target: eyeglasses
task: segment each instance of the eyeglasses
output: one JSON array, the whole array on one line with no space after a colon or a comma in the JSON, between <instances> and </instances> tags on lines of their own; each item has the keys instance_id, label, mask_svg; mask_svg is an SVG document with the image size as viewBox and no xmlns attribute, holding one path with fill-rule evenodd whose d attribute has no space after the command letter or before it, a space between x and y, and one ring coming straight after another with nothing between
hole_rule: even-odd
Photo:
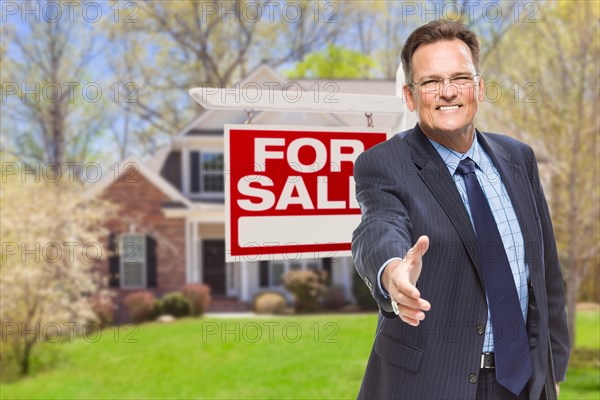
<instances>
[{"instance_id":1,"label":"eyeglasses","mask_svg":"<svg viewBox=\"0 0 600 400\"><path fill-rule=\"evenodd\" d=\"M422 82L413 82L407 84L412 91L416 86L420 87L422 91L429 92L438 92L444 85L446 80L448 80L449 84L456 86L460 88L466 88L476 84L479 82L480 76L477 74L473 75L459 75L451 78L429 79Z\"/></svg>"}]
</instances>

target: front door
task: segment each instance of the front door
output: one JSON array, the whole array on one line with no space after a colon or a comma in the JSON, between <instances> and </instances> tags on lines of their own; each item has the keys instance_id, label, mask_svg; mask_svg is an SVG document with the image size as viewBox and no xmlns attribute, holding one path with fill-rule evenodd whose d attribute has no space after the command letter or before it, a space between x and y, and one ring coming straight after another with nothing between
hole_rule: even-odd
<instances>
[{"instance_id":1,"label":"front door","mask_svg":"<svg viewBox=\"0 0 600 400\"><path fill-rule=\"evenodd\" d=\"M211 287L211 295L226 295L226 275L225 252L225 240L203 240L203 265L203 282Z\"/></svg>"}]
</instances>

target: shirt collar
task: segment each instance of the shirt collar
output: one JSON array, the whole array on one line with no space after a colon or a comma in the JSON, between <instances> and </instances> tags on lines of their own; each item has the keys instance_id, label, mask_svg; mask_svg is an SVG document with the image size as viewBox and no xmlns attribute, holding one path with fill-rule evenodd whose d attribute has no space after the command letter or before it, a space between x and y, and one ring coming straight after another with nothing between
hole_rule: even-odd
<instances>
[{"instance_id":1,"label":"shirt collar","mask_svg":"<svg viewBox=\"0 0 600 400\"><path fill-rule=\"evenodd\" d=\"M478 142L476 132L473 141L470 147L464 154L450 149L435 141L429 138L428 139L439 154L446 165L451 175L454 175L459 162L468 157L474 161L477 167L481 170L481 147Z\"/></svg>"}]
</instances>

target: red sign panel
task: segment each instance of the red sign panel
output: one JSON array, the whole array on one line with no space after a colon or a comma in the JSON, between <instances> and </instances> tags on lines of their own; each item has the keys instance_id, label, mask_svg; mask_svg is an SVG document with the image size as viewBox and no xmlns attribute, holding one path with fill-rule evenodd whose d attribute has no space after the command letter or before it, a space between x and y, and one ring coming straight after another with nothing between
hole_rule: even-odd
<instances>
[{"instance_id":1,"label":"red sign panel","mask_svg":"<svg viewBox=\"0 0 600 400\"><path fill-rule=\"evenodd\" d=\"M227 261L239 261L243 255L249 260L327 256L349 254L352 231L360 221L360 210L355 198L353 171L354 162L361 152L388 138L386 130L376 130L372 128L301 127L231 125L225 127L225 160L228 170L226 176L226 213Z\"/></svg>"}]
</instances>

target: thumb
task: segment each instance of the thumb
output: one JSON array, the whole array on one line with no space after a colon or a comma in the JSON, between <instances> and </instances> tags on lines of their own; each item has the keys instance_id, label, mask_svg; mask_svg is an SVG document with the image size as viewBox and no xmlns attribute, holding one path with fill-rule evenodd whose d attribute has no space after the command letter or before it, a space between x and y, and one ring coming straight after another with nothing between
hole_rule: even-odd
<instances>
[{"instance_id":1,"label":"thumb","mask_svg":"<svg viewBox=\"0 0 600 400\"><path fill-rule=\"evenodd\" d=\"M428 236L424 235L420 236L416 243L409 251L406 258L408 262L413 260L420 261L422 257L427 251L429 247L429 240Z\"/></svg>"}]
</instances>

